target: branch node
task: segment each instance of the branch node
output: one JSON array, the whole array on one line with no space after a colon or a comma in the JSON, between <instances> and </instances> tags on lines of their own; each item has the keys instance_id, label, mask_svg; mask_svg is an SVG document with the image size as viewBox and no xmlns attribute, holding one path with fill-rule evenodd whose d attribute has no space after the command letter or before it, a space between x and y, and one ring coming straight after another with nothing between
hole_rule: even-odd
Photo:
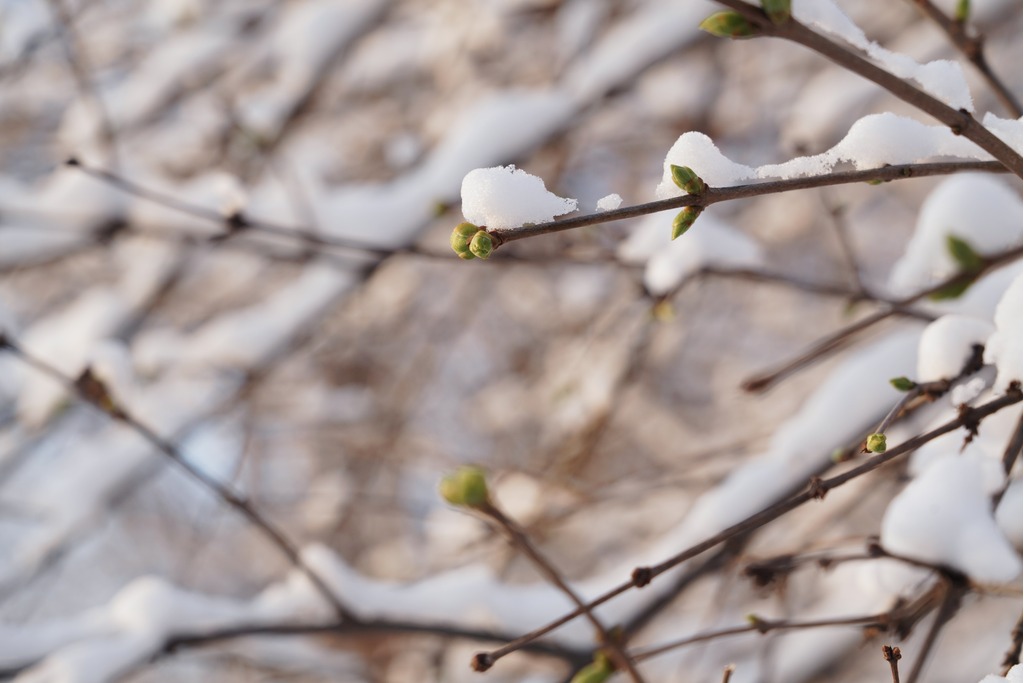
<instances>
[{"instance_id":1,"label":"branch node","mask_svg":"<svg viewBox=\"0 0 1024 683\"><path fill-rule=\"evenodd\" d=\"M482 673L488 671L493 665L495 660L491 654L486 652L479 652L472 657L471 667L474 671Z\"/></svg>"},{"instance_id":2,"label":"branch node","mask_svg":"<svg viewBox=\"0 0 1024 683\"><path fill-rule=\"evenodd\" d=\"M649 567L637 567L632 573L632 583L638 588L646 587L654 578L653 570Z\"/></svg>"},{"instance_id":3,"label":"branch node","mask_svg":"<svg viewBox=\"0 0 1024 683\"><path fill-rule=\"evenodd\" d=\"M814 476L810 480L808 486L809 493L815 500L823 500L828 492L829 488L821 477Z\"/></svg>"}]
</instances>

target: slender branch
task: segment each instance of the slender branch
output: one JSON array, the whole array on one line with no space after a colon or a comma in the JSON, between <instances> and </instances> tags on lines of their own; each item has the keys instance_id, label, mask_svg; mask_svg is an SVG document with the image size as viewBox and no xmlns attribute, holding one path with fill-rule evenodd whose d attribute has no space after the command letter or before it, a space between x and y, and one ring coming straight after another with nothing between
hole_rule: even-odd
<instances>
[{"instance_id":1,"label":"slender branch","mask_svg":"<svg viewBox=\"0 0 1024 683\"><path fill-rule=\"evenodd\" d=\"M984 40L979 36L970 36L964 22L954 20L949 17L930 0L909 0L915 5L947 35L950 41L979 72L1002 103L1012 113L1014 118L1018 118L1024 113L1019 102L1006 84L994 73L985 56L983 48Z\"/></svg>"},{"instance_id":2,"label":"slender branch","mask_svg":"<svg viewBox=\"0 0 1024 683\"><path fill-rule=\"evenodd\" d=\"M935 644L941 631L955 615L959 609L966 587L947 580L941 604L931 627L928 632L919 654L907 678L906 683L916 683Z\"/></svg>"},{"instance_id":3,"label":"slender branch","mask_svg":"<svg viewBox=\"0 0 1024 683\"><path fill-rule=\"evenodd\" d=\"M509 229L487 230L498 245L527 238L548 234L690 206L706 207L720 202L812 188L872 181L883 181L944 175L965 171L1008 172L1000 163L988 161L956 161L894 165L873 169L829 173L823 175L762 182L727 187L709 188L702 194L681 196L602 212Z\"/></svg>"},{"instance_id":4,"label":"slender branch","mask_svg":"<svg viewBox=\"0 0 1024 683\"><path fill-rule=\"evenodd\" d=\"M643 679L632 660L623 650L620 644L595 615L578 594L569 586L556 568L533 544L525 533L492 502L488 502L476 509L494 523L505 533L511 543L522 551L541 572L560 590L573 601L595 628L604 647L617 668L624 670L635 683L643 683ZM486 653L482 653L474 659L474 668L479 671L485 671L493 662Z\"/></svg>"},{"instance_id":5,"label":"slender branch","mask_svg":"<svg viewBox=\"0 0 1024 683\"><path fill-rule=\"evenodd\" d=\"M59 34L62 38L61 42L64 50L66 60L80 94L86 100L90 102L100 123L102 139L110 154L111 163L116 167L118 163L117 140L113 121L90 75L92 69L86 54L82 47L71 15L64 4L65 0L48 0L51 11L60 28Z\"/></svg>"},{"instance_id":6,"label":"slender branch","mask_svg":"<svg viewBox=\"0 0 1024 683\"><path fill-rule=\"evenodd\" d=\"M51 365L27 352L8 337L0 335L0 350L7 350L23 362L58 381L81 400L95 407L113 419L126 425L162 453L194 479L248 520L303 573L331 606L339 618L352 623L360 623L359 619L328 586L326 582L303 560L296 544L266 518L249 502L236 493L228 486L211 477L185 459L176 445L160 436L150 428L132 416L123 406L119 405L103 384L88 369L76 380L69 378Z\"/></svg>"},{"instance_id":7,"label":"slender branch","mask_svg":"<svg viewBox=\"0 0 1024 683\"><path fill-rule=\"evenodd\" d=\"M891 612L859 616L803 621L769 620L750 615L748 624L707 631L661 645L633 652L634 659L645 660L685 646L739 634L754 633L765 634L770 632L821 628L826 627L851 626L874 627L885 630L891 622Z\"/></svg>"},{"instance_id":8,"label":"slender branch","mask_svg":"<svg viewBox=\"0 0 1024 683\"><path fill-rule=\"evenodd\" d=\"M993 497L993 509L999 506L1009 487L1011 482L1010 477L1012 471L1021 453L1024 446L1024 415L1022 418L1018 419L1016 427L1008 442L1003 454L1002 461L1003 469L1006 480L1005 484L1001 488Z\"/></svg>"},{"instance_id":9,"label":"slender branch","mask_svg":"<svg viewBox=\"0 0 1024 683\"><path fill-rule=\"evenodd\" d=\"M899 646L894 648L888 645L883 645L882 649L883 657L889 664L892 678L892 683L900 683L900 676L898 663L902 656Z\"/></svg>"},{"instance_id":10,"label":"slender branch","mask_svg":"<svg viewBox=\"0 0 1024 683\"><path fill-rule=\"evenodd\" d=\"M1021 659L1022 643L1024 640L1024 634L1021 629L1024 629L1024 613L1018 619L1011 634L1011 644L1005 655L1001 664L1001 674L1005 677L1013 666L1019 664Z\"/></svg>"},{"instance_id":11,"label":"slender branch","mask_svg":"<svg viewBox=\"0 0 1024 683\"><path fill-rule=\"evenodd\" d=\"M1014 385L1003 395L989 402L963 411L954 419L944 424L873 457L860 465L828 479L814 478L802 492L772 505L727 528L711 537L686 549L657 565L635 569L631 579L615 587L588 603L590 610L634 588L640 588L650 583L654 578L720 544L740 535L761 527L812 500L823 498L829 491L878 468L900 456L913 451L928 442L970 423L975 423L1004 408L1022 401L1020 385ZM494 661L553 631L584 613L583 609L577 609L489 653Z\"/></svg>"},{"instance_id":12,"label":"slender branch","mask_svg":"<svg viewBox=\"0 0 1024 683\"><path fill-rule=\"evenodd\" d=\"M725 666L723 672L722 683L730 683L733 674L736 668L733 664Z\"/></svg>"},{"instance_id":13,"label":"slender branch","mask_svg":"<svg viewBox=\"0 0 1024 683\"><path fill-rule=\"evenodd\" d=\"M742 387L747 391L756 392L765 390L834 350L840 348L848 342L851 337L897 314L906 313L906 308L916 302L953 286L972 283L988 272L1021 258L1021 246L1016 246L1012 248L984 258L981 265L977 270L959 273L902 299L890 300L884 308L821 339L795 357L744 381Z\"/></svg>"},{"instance_id":14,"label":"slender branch","mask_svg":"<svg viewBox=\"0 0 1024 683\"><path fill-rule=\"evenodd\" d=\"M946 125L955 133L975 143L1017 176L1024 177L1024 158L976 120L968 111L955 109L857 54L819 34L793 19L777 25L770 21L762 10L749 4L743 0L716 0L721 4L730 8L742 15L757 26L761 35L785 39L802 45L818 53L846 69L874 82L895 96Z\"/></svg>"}]
</instances>

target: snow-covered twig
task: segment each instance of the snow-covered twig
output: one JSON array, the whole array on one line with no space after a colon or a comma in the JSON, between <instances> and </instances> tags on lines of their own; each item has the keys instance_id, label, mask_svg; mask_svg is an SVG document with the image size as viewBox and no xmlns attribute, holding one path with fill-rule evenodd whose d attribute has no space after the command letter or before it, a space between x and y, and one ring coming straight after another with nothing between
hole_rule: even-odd
<instances>
[{"instance_id":1,"label":"snow-covered twig","mask_svg":"<svg viewBox=\"0 0 1024 683\"><path fill-rule=\"evenodd\" d=\"M909 0L915 5L932 21L946 33L950 41L979 72L1002 103L1016 117L1020 117L1024 113L1018 100L1006 84L995 74L987 60L983 50L984 41L981 36L973 36L968 33L965 21L954 20L949 17L930 0Z\"/></svg>"}]
</instances>

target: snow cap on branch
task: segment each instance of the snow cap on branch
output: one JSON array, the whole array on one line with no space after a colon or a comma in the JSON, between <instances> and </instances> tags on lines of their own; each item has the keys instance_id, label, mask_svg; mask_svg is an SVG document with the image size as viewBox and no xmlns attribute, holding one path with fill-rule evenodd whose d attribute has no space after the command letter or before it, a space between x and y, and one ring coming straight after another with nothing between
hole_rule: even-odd
<instances>
[{"instance_id":1,"label":"snow cap on branch","mask_svg":"<svg viewBox=\"0 0 1024 683\"><path fill-rule=\"evenodd\" d=\"M558 216L577 210L577 200L559 197L546 189L543 180L511 165L500 167L476 169L468 173L463 180L461 192L463 213L467 221L491 229L505 229L519 227L529 223L547 222Z\"/></svg>"}]
</instances>

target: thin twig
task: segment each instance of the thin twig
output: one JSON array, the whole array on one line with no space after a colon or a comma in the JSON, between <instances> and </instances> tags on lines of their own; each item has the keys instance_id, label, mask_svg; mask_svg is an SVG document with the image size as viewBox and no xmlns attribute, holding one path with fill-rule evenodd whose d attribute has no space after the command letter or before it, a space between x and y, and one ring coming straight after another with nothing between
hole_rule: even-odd
<instances>
[{"instance_id":1,"label":"thin twig","mask_svg":"<svg viewBox=\"0 0 1024 683\"><path fill-rule=\"evenodd\" d=\"M1012 113L1014 118L1018 118L1024 113L1019 102L1009 88L993 71L985 56L983 48L984 42L982 36L973 36L969 34L965 23L950 18L930 0L909 0L914 4L947 35L954 47L976 68L1005 107Z\"/></svg>"},{"instance_id":2,"label":"thin twig","mask_svg":"<svg viewBox=\"0 0 1024 683\"><path fill-rule=\"evenodd\" d=\"M1018 619L1014 628L1011 634L1011 644L1005 655L1001 664L1001 673L1005 678L1012 667L1020 663L1022 648L1022 640L1024 640L1024 633L1021 632L1024 627L1024 613Z\"/></svg>"},{"instance_id":3,"label":"thin twig","mask_svg":"<svg viewBox=\"0 0 1024 683\"><path fill-rule=\"evenodd\" d=\"M892 647L888 645L882 645L883 658L889 663L892 679L892 683L900 683L899 667L898 663L902 656L901 652L899 647Z\"/></svg>"},{"instance_id":4,"label":"thin twig","mask_svg":"<svg viewBox=\"0 0 1024 683\"><path fill-rule=\"evenodd\" d=\"M954 419L926 433L917 436L868 460L860 465L828 479L814 478L804 491L770 506L725 529L717 534L680 552L657 565L635 569L631 579L606 592L586 605L591 609L601 605L632 589L645 586L658 576L714 547L735 537L761 527L812 500L823 498L829 491L878 468L900 456L913 451L925 444L966 424L980 421L1006 407L1022 402L1021 388L1015 384L1003 395L989 402L963 411ZM577 609L489 653L491 659L496 660L553 631L584 613L583 609Z\"/></svg>"},{"instance_id":5,"label":"thin twig","mask_svg":"<svg viewBox=\"0 0 1024 683\"><path fill-rule=\"evenodd\" d=\"M577 593L572 589L554 566L533 544L525 533L491 501L476 509L496 524L506 535L511 543L522 551L540 571L580 609L595 628L608 655L619 669L627 672L630 678L636 683L643 683L643 679L629 655L625 653L620 643L600 621ZM476 670L486 670L493 661L484 653L473 660Z\"/></svg>"},{"instance_id":6,"label":"thin twig","mask_svg":"<svg viewBox=\"0 0 1024 683\"><path fill-rule=\"evenodd\" d=\"M838 172L832 172L822 175L756 183L727 187L707 188L703 194L692 194L591 214L514 228L487 230L497 244L548 234L690 206L706 207L719 202L835 185L947 175L963 171L980 171L1003 173L1008 170L996 161L956 161L884 166L878 169Z\"/></svg>"},{"instance_id":7,"label":"thin twig","mask_svg":"<svg viewBox=\"0 0 1024 683\"><path fill-rule=\"evenodd\" d=\"M821 339L795 357L744 381L741 386L747 391L756 392L766 390L792 374L847 343L851 337L883 321L900 313L906 313L907 307L922 299L953 286L972 283L988 272L1021 258L1021 246L1016 246L1012 248L984 258L979 269L969 272L961 272L909 296L891 301L884 308Z\"/></svg>"},{"instance_id":8,"label":"thin twig","mask_svg":"<svg viewBox=\"0 0 1024 683\"><path fill-rule=\"evenodd\" d=\"M1024 415L1022 418L1018 419L1016 427L1008 442L1003 454L1002 461L1003 469L1006 479L1005 483L993 497L993 508L998 507L1009 488L1011 482L1010 477L1012 471L1022 451L1022 446L1024 446Z\"/></svg>"},{"instance_id":9,"label":"thin twig","mask_svg":"<svg viewBox=\"0 0 1024 683\"><path fill-rule=\"evenodd\" d=\"M123 405L119 405L103 384L88 369L76 380L69 378L51 365L27 352L8 337L0 335L0 350L7 350L26 364L46 374L59 382L80 399L127 426L157 449L194 479L243 516L251 523L287 557L289 561L305 575L331 606L339 618L352 623L360 623L359 619L328 586L324 579L304 561L296 544L259 512L253 505L231 489L188 462L175 444L164 438L132 416Z\"/></svg>"},{"instance_id":10,"label":"thin twig","mask_svg":"<svg viewBox=\"0 0 1024 683\"><path fill-rule=\"evenodd\" d=\"M956 134L961 135L983 149L1018 177L1024 176L1024 159L1012 148L987 129L966 110L957 110L866 59L807 27L794 19L778 24L773 23L761 9L741 0L716 0L720 4L729 7L756 25L761 35L786 39L811 49L847 70L874 82L898 98L948 126Z\"/></svg>"},{"instance_id":11,"label":"thin twig","mask_svg":"<svg viewBox=\"0 0 1024 683\"><path fill-rule=\"evenodd\" d=\"M59 33L67 62L81 97L91 103L101 127L101 136L110 156L110 160L114 168L118 166L117 138L113 121L91 76L93 70L75 28L74 21L64 4L65 0L48 0L51 11L59 25Z\"/></svg>"},{"instance_id":12,"label":"thin twig","mask_svg":"<svg viewBox=\"0 0 1024 683\"><path fill-rule=\"evenodd\" d=\"M955 615L959 609L966 587L958 582L954 582L947 579L941 604L932 625L927 634L924 642L921 646L919 654L905 683L916 683L922 672L930 654L942 630Z\"/></svg>"}]
</instances>

